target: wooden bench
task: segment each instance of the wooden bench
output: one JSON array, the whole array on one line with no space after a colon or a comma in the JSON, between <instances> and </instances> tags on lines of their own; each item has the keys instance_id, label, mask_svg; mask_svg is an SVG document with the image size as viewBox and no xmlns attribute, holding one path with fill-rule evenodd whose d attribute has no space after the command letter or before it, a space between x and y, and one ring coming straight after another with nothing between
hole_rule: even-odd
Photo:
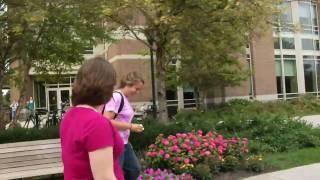
<instances>
[{"instance_id":1,"label":"wooden bench","mask_svg":"<svg viewBox=\"0 0 320 180\"><path fill-rule=\"evenodd\" d=\"M3 180L8 179L27 178L48 175L60 174L63 173L63 168L61 160L61 148L59 139L53 139L49 140L45 140L22 142L16 143L0 144L0 179Z\"/></svg>"}]
</instances>

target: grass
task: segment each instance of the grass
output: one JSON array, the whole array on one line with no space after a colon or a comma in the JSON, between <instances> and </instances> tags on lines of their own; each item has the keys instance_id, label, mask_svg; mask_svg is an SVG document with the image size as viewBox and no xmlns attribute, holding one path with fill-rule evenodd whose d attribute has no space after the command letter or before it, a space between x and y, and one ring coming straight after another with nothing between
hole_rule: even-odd
<instances>
[{"instance_id":1,"label":"grass","mask_svg":"<svg viewBox=\"0 0 320 180\"><path fill-rule=\"evenodd\" d=\"M272 154L266 154L264 157L265 162L268 169L275 170L282 170L300 166L316 163L320 163L320 147L316 148L308 148L295 151L291 152L280 153Z\"/></svg>"}]
</instances>

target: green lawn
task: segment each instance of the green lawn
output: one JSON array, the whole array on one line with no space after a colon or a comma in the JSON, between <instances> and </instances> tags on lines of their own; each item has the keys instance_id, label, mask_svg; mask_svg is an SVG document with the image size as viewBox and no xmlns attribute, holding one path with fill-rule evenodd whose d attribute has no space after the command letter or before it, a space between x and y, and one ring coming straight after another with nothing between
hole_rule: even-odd
<instances>
[{"instance_id":1,"label":"green lawn","mask_svg":"<svg viewBox=\"0 0 320 180\"><path fill-rule=\"evenodd\" d=\"M320 147L318 148L312 148L304 149L292 152L281 153L273 154L265 154L264 159L266 163L267 168L273 170L281 170L299 166L301 166L316 163L320 163Z\"/></svg>"}]
</instances>

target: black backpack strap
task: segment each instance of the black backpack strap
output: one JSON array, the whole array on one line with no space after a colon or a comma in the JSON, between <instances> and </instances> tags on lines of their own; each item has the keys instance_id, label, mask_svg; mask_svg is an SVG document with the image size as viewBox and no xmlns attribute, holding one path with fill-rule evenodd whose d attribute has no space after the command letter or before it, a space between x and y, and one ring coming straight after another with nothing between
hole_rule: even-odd
<instances>
[{"instance_id":1,"label":"black backpack strap","mask_svg":"<svg viewBox=\"0 0 320 180\"><path fill-rule=\"evenodd\" d=\"M121 98L120 106L119 107L118 111L115 116L114 118L116 118L118 115L122 110L124 106L124 98L122 93L117 91L114 91L114 93L116 93L120 94Z\"/></svg>"},{"instance_id":2,"label":"black backpack strap","mask_svg":"<svg viewBox=\"0 0 320 180\"><path fill-rule=\"evenodd\" d=\"M122 110L124 106L124 98L122 93L117 91L112 92L115 93L116 93L120 94L121 98L121 100L119 108L117 112L118 113L116 113L114 118L116 118L118 115ZM105 110L105 108L106 104L104 104L102 111L102 116L104 114ZM115 98L113 96L112 94L112 98Z\"/></svg>"}]
</instances>

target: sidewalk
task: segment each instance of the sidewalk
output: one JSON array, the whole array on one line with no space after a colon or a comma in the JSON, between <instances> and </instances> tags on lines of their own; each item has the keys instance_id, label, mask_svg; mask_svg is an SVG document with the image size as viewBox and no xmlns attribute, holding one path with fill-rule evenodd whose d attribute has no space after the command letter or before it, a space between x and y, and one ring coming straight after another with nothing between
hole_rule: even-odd
<instances>
[{"instance_id":1,"label":"sidewalk","mask_svg":"<svg viewBox=\"0 0 320 180\"><path fill-rule=\"evenodd\" d=\"M263 174L256 176L251 177L243 179L244 180L320 180L320 163L316 163L318 164L313 164L305 166L298 167L286 170Z\"/></svg>"},{"instance_id":2,"label":"sidewalk","mask_svg":"<svg viewBox=\"0 0 320 180\"><path fill-rule=\"evenodd\" d=\"M310 116L305 116L300 119L303 120L304 120L313 125L313 127L320 127L320 115L312 115Z\"/></svg>"}]
</instances>

